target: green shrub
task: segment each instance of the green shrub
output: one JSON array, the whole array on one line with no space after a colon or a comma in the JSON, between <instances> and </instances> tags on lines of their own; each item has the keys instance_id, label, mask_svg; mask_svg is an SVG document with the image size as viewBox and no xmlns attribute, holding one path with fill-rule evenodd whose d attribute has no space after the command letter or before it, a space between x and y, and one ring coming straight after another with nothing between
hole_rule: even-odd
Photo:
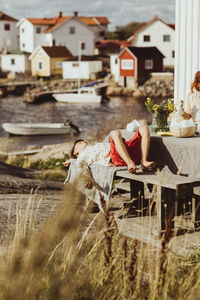
<instances>
[{"instance_id":1,"label":"green shrub","mask_svg":"<svg viewBox=\"0 0 200 300\"><path fill-rule=\"evenodd\" d=\"M54 159L56 158L51 158L49 159L44 161L44 160L39 159L35 161L31 162L27 162L27 165L26 163L25 167L38 170L42 170L57 169L64 170L63 162L65 161L65 158L60 158Z\"/></svg>"},{"instance_id":2,"label":"green shrub","mask_svg":"<svg viewBox=\"0 0 200 300\"><path fill-rule=\"evenodd\" d=\"M2 162L6 162L8 158L8 155L4 154L0 154L0 161Z\"/></svg>"},{"instance_id":3,"label":"green shrub","mask_svg":"<svg viewBox=\"0 0 200 300\"><path fill-rule=\"evenodd\" d=\"M38 176L37 178L41 180L56 181L60 182L64 182L64 181L66 177L66 172L62 170L46 170L39 175Z\"/></svg>"},{"instance_id":4,"label":"green shrub","mask_svg":"<svg viewBox=\"0 0 200 300\"><path fill-rule=\"evenodd\" d=\"M18 156L12 158L8 158L6 162L9 164L13 165L14 166L20 167L24 167L25 164L27 160L27 157L22 155L18 155Z\"/></svg>"}]
</instances>

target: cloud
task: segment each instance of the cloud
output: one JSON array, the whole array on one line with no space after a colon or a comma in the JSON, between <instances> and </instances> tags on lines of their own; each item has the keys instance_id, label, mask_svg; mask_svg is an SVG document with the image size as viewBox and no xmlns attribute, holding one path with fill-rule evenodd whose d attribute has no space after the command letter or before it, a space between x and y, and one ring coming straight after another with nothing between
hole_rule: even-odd
<instances>
[{"instance_id":1,"label":"cloud","mask_svg":"<svg viewBox=\"0 0 200 300\"><path fill-rule=\"evenodd\" d=\"M84 15L107 16L112 24L111 27L113 30L116 25L124 25L134 21L144 22L150 20L153 16L157 15L166 22L174 23L175 15L175 0L161 1L163 0L95 0L57 0L29 0L25 2L21 0L8 0L4 2L2 10L8 14L19 19L25 17L47 17L56 16L58 11L63 11L63 15L71 15L74 10L78 11L80 15Z\"/></svg>"}]
</instances>

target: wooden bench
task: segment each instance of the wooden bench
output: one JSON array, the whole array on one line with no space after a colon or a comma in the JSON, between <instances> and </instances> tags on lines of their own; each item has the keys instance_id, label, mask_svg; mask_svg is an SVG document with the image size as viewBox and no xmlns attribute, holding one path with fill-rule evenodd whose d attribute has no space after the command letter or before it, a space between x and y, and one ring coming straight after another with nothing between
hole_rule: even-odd
<instances>
[{"instance_id":1,"label":"wooden bench","mask_svg":"<svg viewBox=\"0 0 200 300\"><path fill-rule=\"evenodd\" d=\"M195 227L199 226L200 220L200 196L195 195L193 191L194 187L200 186L200 180L190 178L182 176L172 174L139 172L140 173L132 174L128 173L128 171L121 170L116 172L116 178L125 178L130 180L131 199L133 199L133 205L134 205L139 217L143 216L146 212L150 217L151 213L149 204L148 209L144 212L145 199L144 188L145 184L151 188L154 186L156 187L154 191L153 202L157 202L157 219L156 226L154 232L156 235L160 235L166 231L167 225L173 230L174 228L174 220L176 216L184 215L186 211L190 213L190 217ZM167 222L171 222L168 225Z\"/></svg>"}]
</instances>

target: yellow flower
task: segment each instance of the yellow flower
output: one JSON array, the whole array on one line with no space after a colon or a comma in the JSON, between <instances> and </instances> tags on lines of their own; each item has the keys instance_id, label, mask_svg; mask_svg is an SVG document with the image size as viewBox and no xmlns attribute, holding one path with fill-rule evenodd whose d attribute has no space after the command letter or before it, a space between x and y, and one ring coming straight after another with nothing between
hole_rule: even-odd
<instances>
[{"instance_id":1,"label":"yellow flower","mask_svg":"<svg viewBox=\"0 0 200 300\"><path fill-rule=\"evenodd\" d=\"M174 111L174 104L170 101L168 104L168 109L170 112Z\"/></svg>"},{"instance_id":2,"label":"yellow flower","mask_svg":"<svg viewBox=\"0 0 200 300\"><path fill-rule=\"evenodd\" d=\"M148 96L147 101L148 104L152 102L150 96L149 98Z\"/></svg>"},{"instance_id":3,"label":"yellow flower","mask_svg":"<svg viewBox=\"0 0 200 300\"><path fill-rule=\"evenodd\" d=\"M156 112L158 111L159 105L155 104L153 106L153 111Z\"/></svg>"}]
</instances>

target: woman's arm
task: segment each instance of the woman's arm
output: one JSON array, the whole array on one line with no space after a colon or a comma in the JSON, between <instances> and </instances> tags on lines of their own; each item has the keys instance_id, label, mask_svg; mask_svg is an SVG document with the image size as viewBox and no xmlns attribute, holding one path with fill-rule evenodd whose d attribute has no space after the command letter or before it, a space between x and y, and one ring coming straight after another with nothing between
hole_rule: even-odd
<instances>
[{"instance_id":1,"label":"woman's arm","mask_svg":"<svg viewBox=\"0 0 200 300\"><path fill-rule=\"evenodd\" d=\"M190 92L187 97L187 106L185 111L183 108L183 112L182 115L183 119L188 120L191 118L192 118L191 111L191 94L192 96L191 92Z\"/></svg>"}]
</instances>

